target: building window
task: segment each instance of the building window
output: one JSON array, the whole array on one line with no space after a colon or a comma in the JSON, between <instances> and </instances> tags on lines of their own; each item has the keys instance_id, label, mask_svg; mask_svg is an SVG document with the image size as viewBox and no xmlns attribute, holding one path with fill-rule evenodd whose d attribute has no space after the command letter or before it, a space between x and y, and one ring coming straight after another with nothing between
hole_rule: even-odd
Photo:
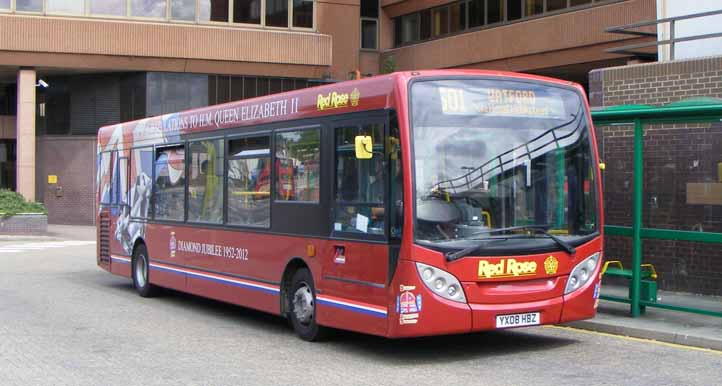
<instances>
[{"instance_id":1,"label":"building window","mask_svg":"<svg viewBox=\"0 0 722 386\"><path fill-rule=\"evenodd\" d=\"M47 0L46 9L48 13L57 13L79 15L83 15L85 10L84 3L83 1L56 0Z\"/></svg>"},{"instance_id":2,"label":"building window","mask_svg":"<svg viewBox=\"0 0 722 386\"><path fill-rule=\"evenodd\" d=\"M544 0L525 0L525 16L531 16L540 14L544 12Z\"/></svg>"},{"instance_id":3,"label":"building window","mask_svg":"<svg viewBox=\"0 0 722 386\"><path fill-rule=\"evenodd\" d=\"M16 11L33 12L41 12L43 9L43 0L16 0Z\"/></svg>"},{"instance_id":4,"label":"building window","mask_svg":"<svg viewBox=\"0 0 722 386\"><path fill-rule=\"evenodd\" d=\"M288 0L266 0L266 25L274 27L288 27Z\"/></svg>"},{"instance_id":5,"label":"building window","mask_svg":"<svg viewBox=\"0 0 722 386\"><path fill-rule=\"evenodd\" d=\"M155 219L182 221L184 220L185 197L184 191L185 183L185 151L183 146L175 146L157 149L154 165L154 175L155 177L153 203Z\"/></svg>"},{"instance_id":6,"label":"building window","mask_svg":"<svg viewBox=\"0 0 722 386\"><path fill-rule=\"evenodd\" d=\"M487 0L487 24L492 24L500 22L504 20L504 0Z\"/></svg>"},{"instance_id":7,"label":"building window","mask_svg":"<svg viewBox=\"0 0 722 386\"><path fill-rule=\"evenodd\" d=\"M0 0L0 9L9 10L10 8L10 0Z\"/></svg>"},{"instance_id":8,"label":"building window","mask_svg":"<svg viewBox=\"0 0 722 386\"><path fill-rule=\"evenodd\" d=\"M229 22L229 0L199 0L200 20L202 22Z\"/></svg>"},{"instance_id":9,"label":"building window","mask_svg":"<svg viewBox=\"0 0 722 386\"><path fill-rule=\"evenodd\" d=\"M306 28L313 28L313 0L293 0L293 27Z\"/></svg>"},{"instance_id":10,"label":"building window","mask_svg":"<svg viewBox=\"0 0 722 386\"><path fill-rule=\"evenodd\" d=\"M124 16L127 14L127 5L126 0L90 0L90 13L96 15Z\"/></svg>"},{"instance_id":11,"label":"building window","mask_svg":"<svg viewBox=\"0 0 722 386\"><path fill-rule=\"evenodd\" d=\"M175 20L188 21L196 21L196 0L170 0L170 15L171 19Z\"/></svg>"},{"instance_id":12,"label":"building window","mask_svg":"<svg viewBox=\"0 0 722 386\"><path fill-rule=\"evenodd\" d=\"M295 201L318 202L320 190L320 130L315 129L276 133L275 144L276 201Z\"/></svg>"},{"instance_id":13,"label":"building window","mask_svg":"<svg viewBox=\"0 0 722 386\"><path fill-rule=\"evenodd\" d=\"M449 32L454 33L461 31L466 29L466 2L452 4L450 7Z\"/></svg>"},{"instance_id":14,"label":"building window","mask_svg":"<svg viewBox=\"0 0 722 386\"><path fill-rule=\"evenodd\" d=\"M377 39L378 35L378 23L377 19L369 19L361 18L361 49L371 49L373 50L378 49L378 43Z\"/></svg>"},{"instance_id":15,"label":"building window","mask_svg":"<svg viewBox=\"0 0 722 386\"><path fill-rule=\"evenodd\" d=\"M223 140L206 140L189 143L189 160L188 207L188 222L223 223L223 203L224 151Z\"/></svg>"},{"instance_id":16,"label":"building window","mask_svg":"<svg viewBox=\"0 0 722 386\"><path fill-rule=\"evenodd\" d=\"M255 137L238 139L229 141L228 180L228 209L227 220L228 224L262 227L270 227L271 162L270 143L270 136Z\"/></svg>"},{"instance_id":17,"label":"building window","mask_svg":"<svg viewBox=\"0 0 722 386\"><path fill-rule=\"evenodd\" d=\"M167 9L166 0L131 0L130 4L130 8L131 16L138 17L161 18L165 18Z\"/></svg>"},{"instance_id":18,"label":"building window","mask_svg":"<svg viewBox=\"0 0 722 386\"><path fill-rule=\"evenodd\" d=\"M546 0L547 2L547 7L546 12L551 12L561 10L567 7L567 0Z\"/></svg>"},{"instance_id":19,"label":"building window","mask_svg":"<svg viewBox=\"0 0 722 386\"><path fill-rule=\"evenodd\" d=\"M569 9L597 4L609 3L618 0L463 0L437 7L423 10L394 18L395 45L399 46L458 33L483 26L515 21L552 12L556 13Z\"/></svg>"},{"instance_id":20,"label":"building window","mask_svg":"<svg viewBox=\"0 0 722 386\"><path fill-rule=\"evenodd\" d=\"M234 0L233 23L258 24L261 24L261 0Z\"/></svg>"},{"instance_id":21,"label":"building window","mask_svg":"<svg viewBox=\"0 0 722 386\"><path fill-rule=\"evenodd\" d=\"M468 5L469 7L468 18L469 28L473 28L481 26L486 24L485 9L485 0L471 0Z\"/></svg>"},{"instance_id":22,"label":"building window","mask_svg":"<svg viewBox=\"0 0 722 386\"><path fill-rule=\"evenodd\" d=\"M361 0L360 6L361 28L361 49L370 49L374 50L378 49L378 35L379 33L378 28L379 6L378 0Z\"/></svg>"}]
</instances>

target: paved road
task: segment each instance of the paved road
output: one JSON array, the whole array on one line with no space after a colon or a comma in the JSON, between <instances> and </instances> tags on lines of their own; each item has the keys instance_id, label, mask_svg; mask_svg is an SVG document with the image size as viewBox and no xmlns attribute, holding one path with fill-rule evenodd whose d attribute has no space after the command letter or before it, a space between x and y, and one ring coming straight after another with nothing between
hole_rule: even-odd
<instances>
[{"instance_id":1,"label":"paved road","mask_svg":"<svg viewBox=\"0 0 722 386\"><path fill-rule=\"evenodd\" d=\"M719 385L722 372L722 353L697 350L559 328L535 328L460 336L395 341L349 333L338 333L330 341L314 344L297 340L282 319L245 309L178 293L168 293L159 298L143 299L134 293L129 280L110 275L95 266L95 245L71 245L42 249L35 242L33 248L17 253L0 252L0 385L312 385L455 385Z\"/></svg>"}]
</instances>

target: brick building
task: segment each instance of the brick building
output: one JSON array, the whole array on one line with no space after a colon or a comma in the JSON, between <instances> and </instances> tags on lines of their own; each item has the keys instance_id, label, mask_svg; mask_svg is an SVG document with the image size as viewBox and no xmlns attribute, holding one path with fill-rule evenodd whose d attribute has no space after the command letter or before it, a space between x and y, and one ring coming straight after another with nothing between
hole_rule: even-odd
<instances>
[{"instance_id":1,"label":"brick building","mask_svg":"<svg viewBox=\"0 0 722 386\"><path fill-rule=\"evenodd\" d=\"M93 222L95 138L98 126L191 108L311 86L323 82L345 80L357 72L369 76L383 71L429 68L484 68L531 72L586 83L589 70L627 63L629 56L606 53L603 49L619 44L640 42L650 37L621 36L603 32L607 27L656 18L656 0L178 0L0 0L0 187L16 189L27 197L47 204L51 223L89 224ZM49 183L48 176L57 176L57 183Z\"/></svg>"},{"instance_id":2,"label":"brick building","mask_svg":"<svg viewBox=\"0 0 722 386\"><path fill-rule=\"evenodd\" d=\"M700 184L711 185L722 184L722 122L710 124L665 124L646 126L644 133L644 170L643 227L654 228L722 233L722 196L713 194L700 200L695 190ZM590 73L590 101L593 107L606 107L627 104L663 105L693 98L722 98L722 57L709 57L668 62L652 63L596 70ZM719 245L679 241L643 240L643 261L653 263L660 274L658 279L660 288L700 293L722 295L722 250ZM607 165L604 177L606 223L610 225L632 226L633 128L626 126L596 127L601 156ZM606 241L606 258L619 259L631 265L631 238L607 236Z\"/></svg>"}]
</instances>

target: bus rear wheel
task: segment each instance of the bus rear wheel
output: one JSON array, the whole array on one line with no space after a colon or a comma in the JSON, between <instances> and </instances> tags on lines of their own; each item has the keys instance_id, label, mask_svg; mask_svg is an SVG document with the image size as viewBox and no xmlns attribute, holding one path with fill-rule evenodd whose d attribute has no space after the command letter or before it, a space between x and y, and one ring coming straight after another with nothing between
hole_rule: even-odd
<instances>
[{"instance_id":1,"label":"bus rear wheel","mask_svg":"<svg viewBox=\"0 0 722 386\"><path fill-rule=\"evenodd\" d=\"M319 326L316 322L316 306L315 289L312 276L309 270L305 268L301 268L293 274L288 294L289 296L289 312L291 323L296 334L302 339L308 341L317 341L323 338L326 334L326 328Z\"/></svg>"},{"instance_id":2,"label":"bus rear wheel","mask_svg":"<svg viewBox=\"0 0 722 386\"><path fill-rule=\"evenodd\" d=\"M143 297L152 297L158 295L159 288L156 286L150 283L149 276L149 260L146 246L142 244L135 249L133 256L131 270L131 274L134 286L139 295Z\"/></svg>"}]
</instances>

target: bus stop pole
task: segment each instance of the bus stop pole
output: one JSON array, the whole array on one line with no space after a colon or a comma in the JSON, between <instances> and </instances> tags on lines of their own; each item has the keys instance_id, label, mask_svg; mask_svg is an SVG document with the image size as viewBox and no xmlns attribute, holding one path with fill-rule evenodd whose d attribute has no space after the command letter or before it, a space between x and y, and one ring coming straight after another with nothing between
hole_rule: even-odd
<instances>
[{"instance_id":1,"label":"bus stop pole","mask_svg":"<svg viewBox=\"0 0 722 386\"><path fill-rule=\"evenodd\" d=\"M641 234L642 222L643 188L643 125L641 119L637 118L634 121L634 145L633 156L634 162L633 171L633 235L632 239L633 245L632 260L631 307L632 318L640 316L640 292L641 280L642 246Z\"/></svg>"}]
</instances>

